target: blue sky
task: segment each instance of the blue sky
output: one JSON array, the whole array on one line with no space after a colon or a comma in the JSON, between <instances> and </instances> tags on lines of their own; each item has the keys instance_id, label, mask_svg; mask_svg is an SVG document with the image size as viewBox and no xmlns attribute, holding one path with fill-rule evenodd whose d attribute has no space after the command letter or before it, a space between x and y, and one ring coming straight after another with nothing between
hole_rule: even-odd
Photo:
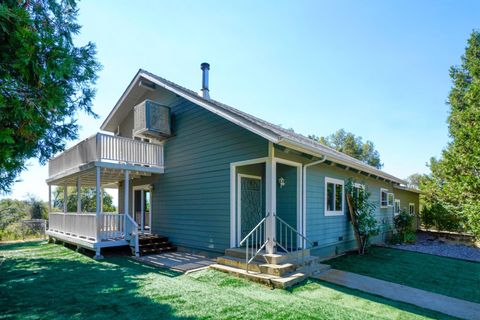
<instances>
[{"instance_id":1,"label":"blue sky","mask_svg":"<svg viewBox=\"0 0 480 320\"><path fill-rule=\"evenodd\" d=\"M416 172L429 172L425 164L431 156L438 156L448 140L447 123L448 107L445 103L451 84L448 72L450 66L459 63L471 31L480 27L480 1L223 1L81 1L79 21L83 28L76 43L95 42L103 69L99 75L94 109L101 117L97 120L80 115L82 139L95 133L139 68L143 68L194 90L200 89L201 80L200 62L211 63L210 87L211 97L252 114L304 134L326 135L343 128L374 142L384 163L384 170L401 178ZM47 200L47 166L42 167L33 159L13 189L12 197L23 198L28 192Z\"/></svg>"}]
</instances>

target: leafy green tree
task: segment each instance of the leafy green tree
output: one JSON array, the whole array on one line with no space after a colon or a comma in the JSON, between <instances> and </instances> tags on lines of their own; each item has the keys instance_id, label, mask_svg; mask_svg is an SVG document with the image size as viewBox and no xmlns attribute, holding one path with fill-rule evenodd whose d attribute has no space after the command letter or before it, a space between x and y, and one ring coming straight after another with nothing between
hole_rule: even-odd
<instances>
[{"instance_id":1,"label":"leafy green tree","mask_svg":"<svg viewBox=\"0 0 480 320\"><path fill-rule=\"evenodd\" d=\"M83 46L75 46L73 37L81 31L77 21L78 10L75 0L2 0L0 6L0 191L8 192L20 173L25 167L26 160L35 157L43 164L54 154L65 149L66 140L76 139L78 135L77 117L79 110L96 117L91 107L95 91L93 87L97 78L97 73L100 67L95 57L96 52L95 45L90 42Z\"/></svg>"},{"instance_id":2,"label":"leafy green tree","mask_svg":"<svg viewBox=\"0 0 480 320\"><path fill-rule=\"evenodd\" d=\"M410 175L405 179L407 181L407 185L410 189L411 188L419 189L421 181L426 178L425 174L415 173Z\"/></svg>"},{"instance_id":3,"label":"leafy green tree","mask_svg":"<svg viewBox=\"0 0 480 320\"><path fill-rule=\"evenodd\" d=\"M460 66L454 66L449 70L453 85L448 98L448 103L450 107L450 113L448 118L450 141L443 151L440 159L432 158L430 162L431 175L420 185L427 196L426 201L429 206L438 205L458 219L463 229L480 237L480 35L479 31L473 31L470 37Z\"/></svg>"},{"instance_id":4,"label":"leafy green tree","mask_svg":"<svg viewBox=\"0 0 480 320\"><path fill-rule=\"evenodd\" d=\"M349 179L345 185L347 205L350 216L350 221L353 227L358 248L359 255L364 255L370 243L371 238L379 234L380 230L378 222L375 217L376 203L370 199L370 193L365 189L356 187L354 179Z\"/></svg>"},{"instance_id":5,"label":"leafy green tree","mask_svg":"<svg viewBox=\"0 0 480 320\"><path fill-rule=\"evenodd\" d=\"M33 195L29 195L27 202L30 207L29 210L31 220L32 219L48 219L48 204L43 201L39 199Z\"/></svg>"},{"instance_id":6,"label":"leafy green tree","mask_svg":"<svg viewBox=\"0 0 480 320\"><path fill-rule=\"evenodd\" d=\"M309 135L308 137L323 144L346 154L364 162L376 168L380 169L384 166L381 162L379 152L375 148L373 142L369 141L363 141L362 137L359 136L341 129L336 132L326 137L319 137L315 135Z\"/></svg>"},{"instance_id":7,"label":"leafy green tree","mask_svg":"<svg viewBox=\"0 0 480 320\"><path fill-rule=\"evenodd\" d=\"M81 188L81 212L96 212L96 192L95 188ZM77 193L76 188L67 188L67 212L77 212ZM58 187L53 190L53 206L63 211L64 195L64 187ZM116 208L113 204L113 199L111 195L104 191L103 196L103 212L115 212Z\"/></svg>"},{"instance_id":8,"label":"leafy green tree","mask_svg":"<svg viewBox=\"0 0 480 320\"><path fill-rule=\"evenodd\" d=\"M10 225L18 222L22 219L26 218L30 209L28 203L24 201L12 199L2 199L0 202L0 238L6 228Z\"/></svg>"}]
</instances>

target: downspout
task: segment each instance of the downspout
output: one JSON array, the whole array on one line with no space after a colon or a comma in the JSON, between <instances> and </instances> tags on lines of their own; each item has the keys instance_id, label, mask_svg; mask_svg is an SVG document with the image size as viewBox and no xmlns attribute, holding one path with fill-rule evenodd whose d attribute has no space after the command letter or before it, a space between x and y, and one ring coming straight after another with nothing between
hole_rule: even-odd
<instances>
[{"instance_id":1,"label":"downspout","mask_svg":"<svg viewBox=\"0 0 480 320\"><path fill-rule=\"evenodd\" d=\"M323 155L323 159L319 160L306 164L302 167L302 220L302 233L305 237L306 235L306 225L307 203L306 199L307 195L307 189L306 178L307 168L324 162L327 160L327 156ZM306 244L304 239L303 242L304 240L303 246L304 248Z\"/></svg>"}]
</instances>

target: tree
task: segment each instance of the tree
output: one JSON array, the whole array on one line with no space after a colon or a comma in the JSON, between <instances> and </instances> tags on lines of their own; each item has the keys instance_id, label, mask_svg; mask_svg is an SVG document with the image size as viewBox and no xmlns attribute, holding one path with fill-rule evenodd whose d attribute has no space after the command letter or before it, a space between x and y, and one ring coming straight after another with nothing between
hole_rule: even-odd
<instances>
[{"instance_id":1,"label":"tree","mask_svg":"<svg viewBox=\"0 0 480 320\"><path fill-rule=\"evenodd\" d=\"M13 223L17 223L22 219L26 217L29 210L28 204L24 201L12 199L2 199L0 202L0 240L4 231L7 227Z\"/></svg>"},{"instance_id":2,"label":"tree","mask_svg":"<svg viewBox=\"0 0 480 320\"><path fill-rule=\"evenodd\" d=\"M96 212L96 192L95 188L81 188L81 212ZM77 193L76 188L67 188L67 212L77 212ZM53 206L63 211L64 195L64 187L56 187L53 191ZM113 204L113 199L111 195L104 191L103 196L103 212L115 212L116 208Z\"/></svg>"},{"instance_id":3,"label":"tree","mask_svg":"<svg viewBox=\"0 0 480 320\"><path fill-rule=\"evenodd\" d=\"M379 152L375 148L373 142L368 140L364 142L362 137L354 135L353 133L347 132L343 129L341 129L336 132L326 137L319 137L315 135L309 135L308 137L323 144L346 154L364 162L376 168L380 169L384 166L381 162Z\"/></svg>"},{"instance_id":4,"label":"tree","mask_svg":"<svg viewBox=\"0 0 480 320\"><path fill-rule=\"evenodd\" d=\"M407 182L407 187L412 188L419 189L420 184L423 179L425 179L425 175L419 173L415 173L410 175L405 179Z\"/></svg>"},{"instance_id":5,"label":"tree","mask_svg":"<svg viewBox=\"0 0 480 320\"><path fill-rule=\"evenodd\" d=\"M375 217L376 203L370 200L370 193L365 188L359 188L355 186L355 181L349 178L345 186L348 209L350 216L350 221L353 227L358 248L359 255L364 255L370 243L370 239L380 233L380 229L377 221Z\"/></svg>"},{"instance_id":6,"label":"tree","mask_svg":"<svg viewBox=\"0 0 480 320\"><path fill-rule=\"evenodd\" d=\"M26 160L35 157L43 164L54 154L65 149L66 141L76 139L78 135L77 115L81 111L96 117L91 107L95 91L93 87L97 78L96 74L100 67L95 57L96 52L95 45L90 42L83 46L75 46L73 37L79 33L80 27L77 22L78 9L75 0L25 0L4 0L0 4L0 191L8 192L25 165Z\"/></svg>"},{"instance_id":7,"label":"tree","mask_svg":"<svg viewBox=\"0 0 480 320\"><path fill-rule=\"evenodd\" d=\"M48 208L47 203L43 202L45 201L40 200L33 195L29 195L27 202L30 207L29 211L31 220L32 219L48 219Z\"/></svg>"},{"instance_id":8,"label":"tree","mask_svg":"<svg viewBox=\"0 0 480 320\"><path fill-rule=\"evenodd\" d=\"M473 31L470 37L460 66L454 66L449 70L453 85L448 97L448 104L450 108L450 113L448 119L450 141L442 153L440 159L431 158L430 164L431 174L421 186L427 196L427 206L439 205L450 214L457 218L462 228L480 237L480 35L479 31Z\"/></svg>"}]
</instances>

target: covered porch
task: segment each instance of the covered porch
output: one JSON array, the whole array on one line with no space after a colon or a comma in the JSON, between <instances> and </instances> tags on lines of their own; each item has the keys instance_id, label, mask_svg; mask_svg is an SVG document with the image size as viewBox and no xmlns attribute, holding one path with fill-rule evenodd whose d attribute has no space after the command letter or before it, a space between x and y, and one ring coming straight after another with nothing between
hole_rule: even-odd
<instances>
[{"instance_id":1,"label":"covered porch","mask_svg":"<svg viewBox=\"0 0 480 320\"><path fill-rule=\"evenodd\" d=\"M163 173L163 146L136 140L102 134L98 134L81 142L53 159L49 163L49 170L50 176L47 180L49 191L49 220L46 234L56 240L73 244L96 252L95 258L101 258L101 249L107 247L129 245L135 255L139 256L139 235L145 231L145 219L149 219L150 213L146 214L146 205L145 193L141 193L141 197L137 197L131 191L132 180L142 179ZM104 200L105 189L118 189L118 201L114 212L104 212ZM52 191L56 186L61 188L57 191L54 199L52 199ZM142 207L141 211L137 212L137 206ZM87 191L88 196L81 197Z\"/></svg>"}]
</instances>

